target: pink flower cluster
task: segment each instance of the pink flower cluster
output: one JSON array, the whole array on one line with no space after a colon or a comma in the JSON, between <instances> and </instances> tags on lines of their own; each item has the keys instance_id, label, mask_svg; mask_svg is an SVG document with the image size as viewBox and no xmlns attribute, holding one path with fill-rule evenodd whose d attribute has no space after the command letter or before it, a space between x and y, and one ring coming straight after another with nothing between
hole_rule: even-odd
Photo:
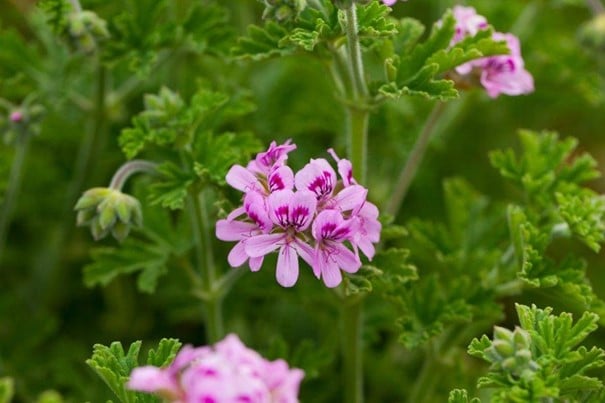
<instances>
[{"instance_id":1,"label":"pink flower cluster","mask_svg":"<svg viewBox=\"0 0 605 403\"><path fill-rule=\"evenodd\" d=\"M296 283L299 273L299 256L310 265L315 276L322 279L326 287L335 287L342 282L342 272L355 273L361 266L359 250L370 260L375 254L374 243L379 241L381 226L378 220L378 208L366 200L367 190L353 179L351 163L345 159L339 159L332 149L328 151L337 163L340 181L327 159L313 159L295 174L286 164L289 152L297 147L289 141L280 146L273 141L268 150L259 154L245 167L236 164L229 171L226 177L227 183L244 193L242 206L236 209L225 219L219 220L216 225L216 236L223 241L237 241L228 256L228 262L234 268L248 262L251 271L259 271L265 255L278 250L276 274L277 283L285 287L291 287Z\"/></svg>"},{"instance_id":2,"label":"pink flower cluster","mask_svg":"<svg viewBox=\"0 0 605 403\"><path fill-rule=\"evenodd\" d=\"M505 34L497 32L493 34L493 39L506 42L511 54L487 57L471 61L457 67L456 72L464 76L477 72L480 76L480 81L490 97L495 98L501 94L518 95L530 93L535 89L532 75L525 69L518 38L510 33ZM452 45L469 36L473 36L479 31L487 28L488 24L486 18L477 14L475 9L471 7L455 6L452 11L457 22L455 35L452 40Z\"/></svg>"},{"instance_id":3,"label":"pink flower cluster","mask_svg":"<svg viewBox=\"0 0 605 403\"><path fill-rule=\"evenodd\" d=\"M295 368L290 369L284 360L269 361L244 345L236 335L231 334L213 346L198 347L184 346L167 369L151 366L136 367L132 372L127 387L132 390L153 393L172 403L298 403L298 393L300 384L304 376L304 371Z\"/></svg>"}]
</instances>

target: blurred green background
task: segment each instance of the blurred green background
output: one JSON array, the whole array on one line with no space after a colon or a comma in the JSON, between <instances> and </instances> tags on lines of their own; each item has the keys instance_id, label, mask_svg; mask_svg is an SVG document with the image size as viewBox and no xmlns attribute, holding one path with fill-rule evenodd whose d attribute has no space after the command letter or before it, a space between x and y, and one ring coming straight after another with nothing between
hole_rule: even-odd
<instances>
[{"instance_id":1,"label":"blurred green background","mask_svg":"<svg viewBox=\"0 0 605 403\"><path fill-rule=\"evenodd\" d=\"M0 376L13 376L17 389L16 401L30 402L45 389L58 390L67 401L103 401L112 395L85 364L94 343L129 342L140 339L151 342L162 337L178 337L185 343L204 344L201 308L197 300L183 291L186 280L180 272L169 273L154 296L138 293L133 277L121 276L105 287L85 288L81 271L94 244L87 230L75 227L73 206L79 194L90 187L106 185L117 167L125 160L117 145L118 134L142 108L142 95L166 86L189 98L199 80L226 91L249 89L258 108L253 114L233 123L234 127L255 132L264 144L292 138L299 148L290 158L292 167L302 167L310 157L326 156L325 150L332 146L344 156L343 111L324 67L309 56L296 56L254 63L227 61L222 57L251 23L260 23L263 5L253 0L218 2L230 15L222 43L153 42L149 36L179 19L193 3L213 3L199 0L174 0L165 12L161 2L85 0L81 4L108 21L111 33L122 12L135 16L141 53L157 57L148 74L136 74L131 53L116 57L105 69L103 84L109 101L125 83L129 92L116 103L109 102L101 125L94 117L100 67L95 55L76 52L68 42L54 34L32 0L0 0L0 97L17 104L34 91L47 110L38 135L32 138L24 167L24 177L8 232L6 249L0 265ZM529 96L489 98L479 89L463 94L460 99L450 102L399 216L395 220L401 224L414 217L442 219L444 215L442 179L459 175L492 199L506 202L518 196L489 164L488 150L518 146L517 129L551 130L580 139L580 150L590 152L605 168L605 27L600 38L581 33L594 16L583 0L544 0L476 1L414 0L394 6L394 16L413 16L429 26L457 2L474 6L498 31L510 31L520 37L527 69L534 75L536 91ZM339 394L336 384L326 382L335 366L334 314L326 303L327 292L306 299L308 274L294 290L281 290L272 283L272 270L263 270L259 275L246 274L226 300L227 327L268 355L283 351L283 340L313 340L315 344L302 351L318 370L303 384L302 401L334 401ZM405 98L377 109L370 122L369 198L381 206L387 201L395 180L433 104L418 98ZM369 402L402 401L417 368L409 353L394 341L392 328L370 325L367 337L367 394ZM598 296L605 297L604 257L581 250L590 260L589 275ZM15 151L9 144L0 144L0 196L4 191ZM467 386L474 381L454 376L435 388L445 392L452 386ZM529 294L527 301L554 304L549 298ZM605 192L605 179L590 184L598 192ZM226 256L229 246L217 243L217 256ZM605 331L597 332L594 342L605 345ZM90 157L83 162L79 156L89 143ZM366 318L380 322L379 309ZM145 186L145 180L135 180L132 189ZM513 301L500 301L509 309ZM113 238L101 243L114 246Z\"/></svg>"}]
</instances>

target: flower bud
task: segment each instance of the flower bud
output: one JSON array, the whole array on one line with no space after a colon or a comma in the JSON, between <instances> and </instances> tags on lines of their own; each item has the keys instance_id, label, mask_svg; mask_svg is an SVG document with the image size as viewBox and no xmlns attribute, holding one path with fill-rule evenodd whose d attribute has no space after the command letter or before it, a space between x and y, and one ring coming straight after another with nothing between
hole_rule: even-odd
<instances>
[{"instance_id":1,"label":"flower bud","mask_svg":"<svg viewBox=\"0 0 605 403\"><path fill-rule=\"evenodd\" d=\"M98 42L99 42L109 37L109 32L105 21L92 11L85 10L71 14L69 20L69 32L77 47L86 53L91 53L96 49Z\"/></svg>"},{"instance_id":2,"label":"flower bud","mask_svg":"<svg viewBox=\"0 0 605 403\"><path fill-rule=\"evenodd\" d=\"M109 188L94 188L85 192L78 201L75 207L77 213L77 226L90 226L93 237L96 240L102 239L110 232L118 241L122 241L128 234L131 228L141 226L142 220L141 205L137 199L118 190Z\"/></svg>"},{"instance_id":3,"label":"flower bud","mask_svg":"<svg viewBox=\"0 0 605 403\"><path fill-rule=\"evenodd\" d=\"M263 13L263 19L271 19L281 23L291 21L303 10L308 6L306 0L265 0L265 9Z\"/></svg>"}]
</instances>

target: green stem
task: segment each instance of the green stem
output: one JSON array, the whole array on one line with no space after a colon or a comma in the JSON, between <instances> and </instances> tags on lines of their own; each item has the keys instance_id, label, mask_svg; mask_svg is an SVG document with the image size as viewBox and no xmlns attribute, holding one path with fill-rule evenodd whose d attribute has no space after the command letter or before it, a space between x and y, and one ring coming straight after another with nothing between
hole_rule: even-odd
<instances>
[{"instance_id":1,"label":"green stem","mask_svg":"<svg viewBox=\"0 0 605 403\"><path fill-rule=\"evenodd\" d=\"M16 153L12 163L5 197L0 214L0 263L1 263L7 237L8 229L16 200L20 189L23 172L25 158L29 147L29 139L28 136L16 145Z\"/></svg>"},{"instance_id":2,"label":"green stem","mask_svg":"<svg viewBox=\"0 0 605 403\"><path fill-rule=\"evenodd\" d=\"M444 110L445 104L439 101L434 107L429 116L425 124L421 133L416 141L400 174L395 188L386 210L391 216L396 216L415 176L418 168L421 163L424 156L437 122Z\"/></svg>"},{"instance_id":3,"label":"green stem","mask_svg":"<svg viewBox=\"0 0 605 403\"><path fill-rule=\"evenodd\" d=\"M121 191L126 181L134 174L143 172L148 173L154 173L157 167L157 164L149 161L143 160L132 160L122 165L116 172L112 178L110 183L109 188L119 190Z\"/></svg>"},{"instance_id":4,"label":"green stem","mask_svg":"<svg viewBox=\"0 0 605 403\"><path fill-rule=\"evenodd\" d=\"M362 328L363 324L362 317L362 305L361 300L345 301L342 311L342 337L343 359L344 395L344 402L349 403L362 403L364 399L363 396L363 363L362 359L363 355L362 346Z\"/></svg>"},{"instance_id":5,"label":"green stem","mask_svg":"<svg viewBox=\"0 0 605 403\"><path fill-rule=\"evenodd\" d=\"M369 111L367 105L369 91L366 82L360 43L359 40L356 6L353 2L350 7L345 9L345 28L347 39L347 69L341 69L348 73L348 77L343 77L341 81L349 86L344 95L349 98L346 104L347 112L347 136L348 156L355 170L355 177L360 183L365 184L367 177L367 144ZM364 402L363 381L363 342L362 338L363 320L363 298L355 297L345 297L343 304L341 320L344 387L344 402L349 403L360 403ZM338 64L343 61L335 59ZM340 57L339 53L335 57Z\"/></svg>"},{"instance_id":6,"label":"green stem","mask_svg":"<svg viewBox=\"0 0 605 403\"><path fill-rule=\"evenodd\" d=\"M427 400L431 396L430 394L434 387L434 385L438 378L437 379L438 370L437 372L438 361L432 353L428 353L424 360L419 374L414 383L413 387L407 400L410 403L421 403Z\"/></svg>"},{"instance_id":7,"label":"green stem","mask_svg":"<svg viewBox=\"0 0 605 403\"><path fill-rule=\"evenodd\" d=\"M193 191L190 195L190 208L193 220L192 223L194 235L196 256L197 263L201 276L201 280L202 294L206 296L204 300L206 315L206 335L208 343L213 343L219 340L224 334L224 330L222 312L222 302L223 294L217 288L217 276L211 241L212 239L211 226L208 218L206 191L200 193Z\"/></svg>"},{"instance_id":8,"label":"green stem","mask_svg":"<svg viewBox=\"0 0 605 403\"><path fill-rule=\"evenodd\" d=\"M347 45L349 61L349 66L353 83L353 94L356 102L362 98L368 95L367 83L366 85L361 48L358 33L358 26L356 5L354 2L351 6L345 9L345 27L347 39Z\"/></svg>"}]
</instances>

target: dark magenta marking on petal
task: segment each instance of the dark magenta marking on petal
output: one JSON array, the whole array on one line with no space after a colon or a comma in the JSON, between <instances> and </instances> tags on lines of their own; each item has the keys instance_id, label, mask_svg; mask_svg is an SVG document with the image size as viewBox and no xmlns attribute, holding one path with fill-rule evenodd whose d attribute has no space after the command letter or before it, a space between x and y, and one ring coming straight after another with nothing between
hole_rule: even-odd
<instances>
[{"instance_id":1,"label":"dark magenta marking on petal","mask_svg":"<svg viewBox=\"0 0 605 403\"><path fill-rule=\"evenodd\" d=\"M297 206L293 209L291 218L292 220L290 224L294 226L296 229L300 228L304 226L308 218L310 213L308 208L304 206Z\"/></svg>"}]
</instances>

